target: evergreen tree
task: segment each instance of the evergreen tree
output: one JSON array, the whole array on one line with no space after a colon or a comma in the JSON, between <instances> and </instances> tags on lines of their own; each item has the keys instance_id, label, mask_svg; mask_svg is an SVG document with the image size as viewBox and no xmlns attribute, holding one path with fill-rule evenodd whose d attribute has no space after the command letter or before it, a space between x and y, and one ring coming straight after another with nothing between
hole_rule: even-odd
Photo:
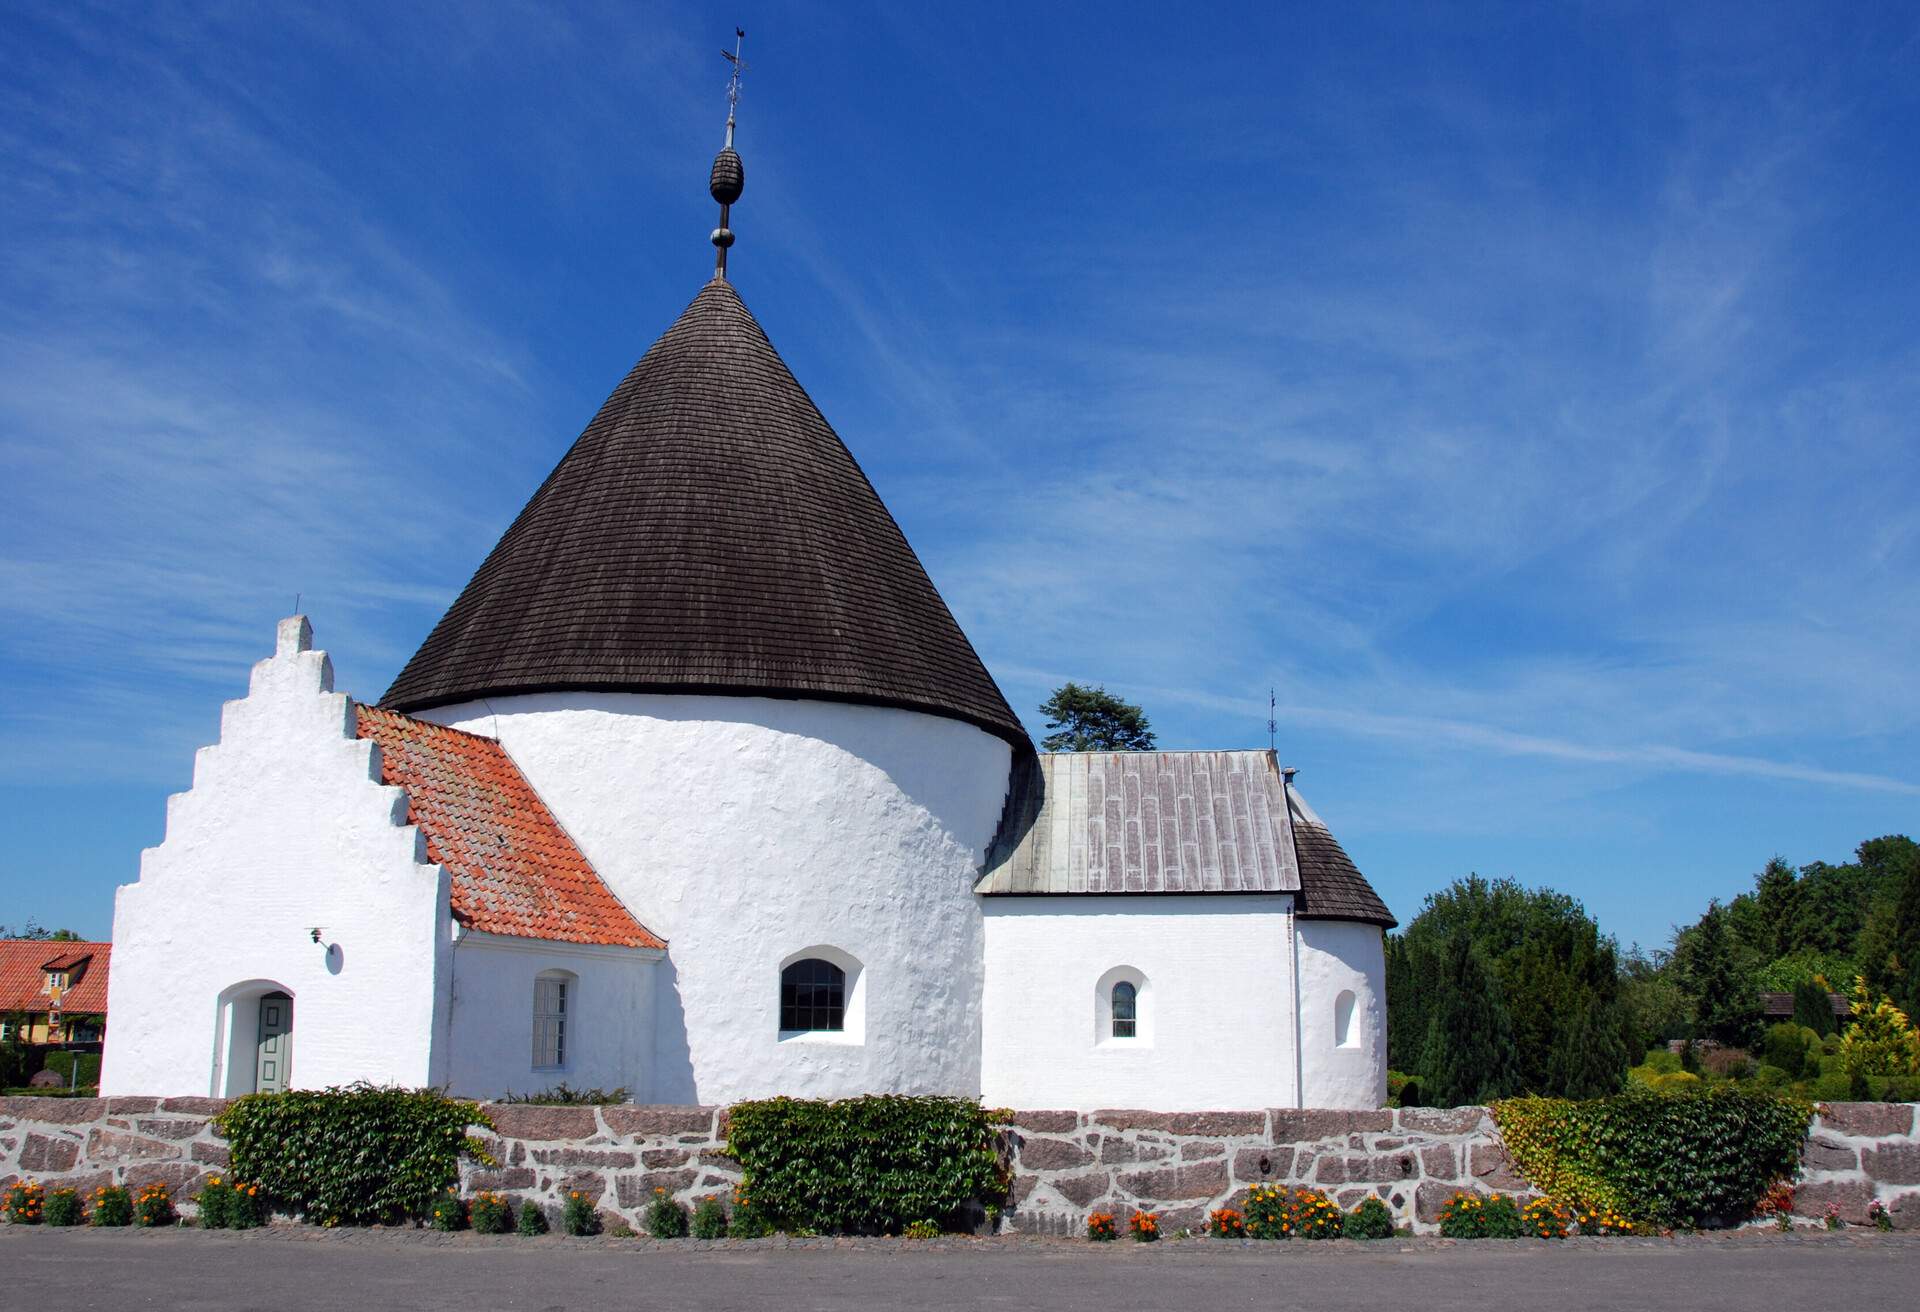
<instances>
[{"instance_id":1,"label":"evergreen tree","mask_svg":"<svg viewBox=\"0 0 1920 1312\"><path fill-rule=\"evenodd\" d=\"M1694 1003L1694 1038L1710 1039L1730 1047L1749 1047L1757 1033L1760 1009L1757 994L1742 978L1735 965L1734 950L1728 931L1726 909L1715 899L1699 922L1677 940L1674 960L1679 979Z\"/></svg>"},{"instance_id":2,"label":"evergreen tree","mask_svg":"<svg viewBox=\"0 0 1920 1312\"><path fill-rule=\"evenodd\" d=\"M1070 681L1058 688L1040 708L1051 731L1041 742L1043 751L1142 751L1154 748L1156 738L1142 709L1107 692L1103 687L1084 687Z\"/></svg>"},{"instance_id":3,"label":"evergreen tree","mask_svg":"<svg viewBox=\"0 0 1920 1312\"><path fill-rule=\"evenodd\" d=\"M1516 1088L1548 1095L1565 1095L1559 1073L1570 1069L1563 1054L1576 1013L1591 1001L1598 1009L1589 1030L1608 1037L1593 1050L1603 1057L1618 1057L1623 1079L1630 1032L1637 1048L1643 1038L1629 1016L1622 992L1617 950L1575 899L1546 889L1526 889L1511 879L1487 880L1476 873L1429 897L1418 916L1389 942L1387 971L1389 1058L1392 1068L1430 1078L1432 1021L1451 986L1446 980L1456 939L1474 946L1506 1015L1513 1043L1512 1074Z\"/></svg>"},{"instance_id":4,"label":"evergreen tree","mask_svg":"<svg viewBox=\"0 0 1920 1312\"><path fill-rule=\"evenodd\" d=\"M1758 934L1756 944L1769 959L1791 954L1798 946L1794 938L1795 909L1798 891L1797 872L1780 857L1774 856L1756 878L1755 896Z\"/></svg>"},{"instance_id":5,"label":"evergreen tree","mask_svg":"<svg viewBox=\"0 0 1920 1312\"><path fill-rule=\"evenodd\" d=\"M1835 1032L1839 1027L1831 1002L1830 991L1823 980L1816 978L1803 981L1794 988L1794 1024L1812 1030L1823 1037Z\"/></svg>"},{"instance_id":6,"label":"evergreen tree","mask_svg":"<svg viewBox=\"0 0 1920 1312\"><path fill-rule=\"evenodd\" d=\"M1486 1103L1519 1092L1515 1050L1509 1018L1494 977L1481 960L1471 938L1456 934L1447 944L1439 996L1430 1019L1420 1068L1423 1102L1442 1107Z\"/></svg>"},{"instance_id":7,"label":"evergreen tree","mask_svg":"<svg viewBox=\"0 0 1920 1312\"><path fill-rule=\"evenodd\" d=\"M1620 1091L1629 1060L1618 1019L1607 1012L1596 999L1590 997L1572 1007L1571 1018L1555 1048L1547 1082L1559 1096L1576 1099L1603 1097Z\"/></svg>"},{"instance_id":8,"label":"evergreen tree","mask_svg":"<svg viewBox=\"0 0 1920 1312\"><path fill-rule=\"evenodd\" d=\"M1912 862L1906 871L1892 917L1890 948L1885 972L1890 978L1888 991L1896 1004L1909 1015L1920 1015L1920 862Z\"/></svg>"}]
</instances>

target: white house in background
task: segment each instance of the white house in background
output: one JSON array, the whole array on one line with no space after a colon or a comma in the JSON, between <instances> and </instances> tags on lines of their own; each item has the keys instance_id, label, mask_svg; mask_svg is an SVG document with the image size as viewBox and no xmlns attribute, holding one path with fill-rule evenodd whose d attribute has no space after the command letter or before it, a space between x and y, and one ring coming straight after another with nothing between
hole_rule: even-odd
<instances>
[{"instance_id":1,"label":"white house in background","mask_svg":"<svg viewBox=\"0 0 1920 1312\"><path fill-rule=\"evenodd\" d=\"M110 987L115 1026L102 1088L114 1094L218 1094L374 1080L493 1095L554 1085L625 1087L640 1101L715 1103L757 1096L939 1091L1029 1107L1376 1106L1385 1098L1383 940L1393 918L1266 751L1039 755L862 471L726 281L724 209L717 275L629 373L516 519L376 707L340 695L305 618L290 618L168 812L166 836L117 899ZM724 207L740 197L741 166L730 146L715 162L711 190Z\"/></svg>"}]
</instances>

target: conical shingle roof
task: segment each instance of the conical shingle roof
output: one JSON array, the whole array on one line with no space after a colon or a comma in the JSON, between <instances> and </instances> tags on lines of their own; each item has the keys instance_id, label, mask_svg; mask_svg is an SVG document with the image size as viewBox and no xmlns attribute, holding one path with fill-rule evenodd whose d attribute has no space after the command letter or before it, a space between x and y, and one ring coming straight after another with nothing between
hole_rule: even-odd
<instances>
[{"instance_id":1,"label":"conical shingle roof","mask_svg":"<svg viewBox=\"0 0 1920 1312\"><path fill-rule=\"evenodd\" d=\"M409 712L491 696L557 690L700 692L841 700L908 708L966 721L1026 749L1026 734L860 467L785 365L730 284L716 277L634 367L546 480L387 691L382 706Z\"/></svg>"}]
</instances>

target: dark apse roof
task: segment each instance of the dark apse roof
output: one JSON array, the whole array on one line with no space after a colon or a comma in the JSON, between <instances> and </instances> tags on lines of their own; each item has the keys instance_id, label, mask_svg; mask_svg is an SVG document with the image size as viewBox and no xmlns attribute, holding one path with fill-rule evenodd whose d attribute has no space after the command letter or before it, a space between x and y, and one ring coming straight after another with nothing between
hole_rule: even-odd
<instances>
[{"instance_id":1,"label":"dark apse roof","mask_svg":"<svg viewBox=\"0 0 1920 1312\"><path fill-rule=\"evenodd\" d=\"M840 700L907 708L966 721L1027 750L1025 732L857 462L792 375L730 283L716 277L631 370L520 514L382 698L382 706L406 712L511 693L569 690L701 692Z\"/></svg>"},{"instance_id":2,"label":"dark apse roof","mask_svg":"<svg viewBox=\"0 0 1920 1312\"><path fill-rule=\"evenodd\" d=\"M1001 828L989 850L976 893L1001 895L1229 893L1296 892L1301 918L1355 920L1391 927L1395 919L1316 814L1286 784L1272 752L1256 751L1097 752L1045 754L1017 767Z\"/></svg>"}]
</instances>

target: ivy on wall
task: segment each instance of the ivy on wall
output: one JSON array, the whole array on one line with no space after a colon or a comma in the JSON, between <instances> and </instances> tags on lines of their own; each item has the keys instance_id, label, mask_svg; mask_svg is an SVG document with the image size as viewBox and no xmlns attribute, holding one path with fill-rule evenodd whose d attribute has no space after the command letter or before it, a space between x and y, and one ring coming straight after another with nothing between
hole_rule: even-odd
<instances>
[{"instance_id":1,"label":"ivy on wall","mask_svg":"<svg viewBox=\"0 0 1920 1312\"><path fill-rule=\"evenodd\" d=\"M756 1210L782 1228L826 1232L899 1234L912 1223L930 1221L952 1228L970 1205L998 1201L1005 1193L1008 1177L992 1115L971 1099L878 1095L833 1101L780 1098L736 1104L728 1111L727 1152L742 1164L746 1177L741 1188Z\"/></svg>"},{"instance_id":2,"label":"ivy on wall","mask_svg":"<svg viewBox=\"0 0 1920 1312\"><path fill-rule=\"evenodd\" d=\"M1744 1221L1774 1185L1793 1178L1814 1111L1810 1104L1790 1097L1728 1085L1665 1093L1633 1087L1615 1096L1583 1101L1527 1097L1498 1102L1491 1110L1509 1153L1530 1184L1550 1196L1594 1210L1614 1209L1638 1224L1690 1228Z\"/></svg>"},{"instance_id":3,"label":"ivy on wall","mask_svg":"<svg viewBox=\"0 0 1920 1312\"><path fill-rule=\"evenodd\" d=\"M469 1126L492 1124L476 1103L452 1099L435 1090L413 1090L358 1084L346 1087L247 1095L231 1103L215 1120L231 1149L230 1176L261 1186L276 1208L322 1224L388 1224L427 1215L435 1200L457 1182L459 1159L465 1154L492 1164L483 1147L468 1135Z\"/></svg>"}]
</instances>

